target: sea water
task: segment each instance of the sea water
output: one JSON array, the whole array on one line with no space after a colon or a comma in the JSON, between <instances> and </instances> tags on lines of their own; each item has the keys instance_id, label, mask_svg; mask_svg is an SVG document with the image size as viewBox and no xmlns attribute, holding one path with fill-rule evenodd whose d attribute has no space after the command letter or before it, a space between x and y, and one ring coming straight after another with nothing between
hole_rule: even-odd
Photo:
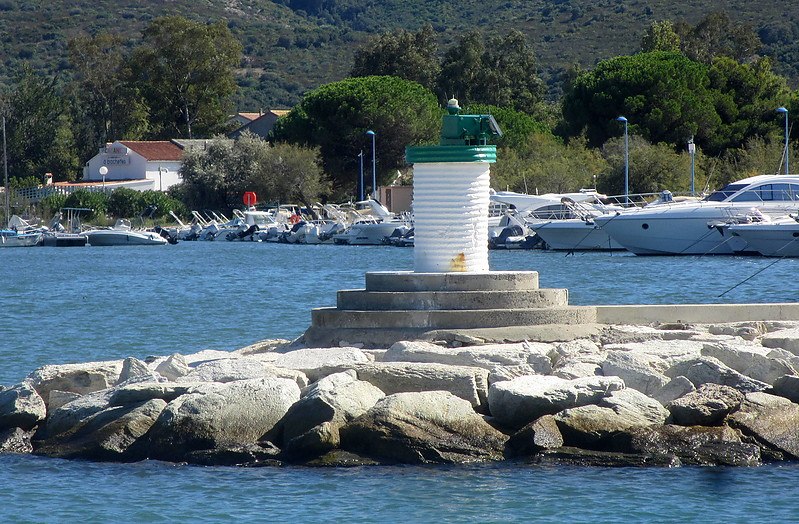
<instances>
[{"instance_id":1,"label":"sea water","mask_svg":"<svg viewBox=\"0 0 799 524\"><path fill-rule=\"evenodd\" d=\"M484 522L538 521L549 522L749 522L768 519L778 522L799 521L792 498L799 476L799 466L785 465L754 468L675 468L617 469L531 466L516 464L445 467L368 467L349 469L191 467L147 461L135 464L104 464L0 454L0 520L14 522L100 522L227 521L233 519L282 522L349 521L379 522L392 521L427 522L438 520ZM232 350L266 338L295 338L309 325L311 308L335 305L336 290L363 287L364 272L412 270L412 249L375 246L305 246L247 243L184 243L175 246L0 249L0 384L11 385L41 365L194 352L203 349ZM542 287L568 287L572 304L747 303L797 301L794 282L799 260L750 257L638 257L626 254L526 251L490 252L491 270L538 270Z\"/></svg>"}]
</instances>

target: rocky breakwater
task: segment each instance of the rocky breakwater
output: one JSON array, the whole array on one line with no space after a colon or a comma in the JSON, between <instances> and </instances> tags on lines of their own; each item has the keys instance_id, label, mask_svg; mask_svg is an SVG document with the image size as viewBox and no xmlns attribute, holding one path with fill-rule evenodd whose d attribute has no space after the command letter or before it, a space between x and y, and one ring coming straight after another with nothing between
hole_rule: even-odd
<instances>
[{"instance_id":1,"label":"rocky breakwater","mask_svg":"<svg viewBox=\"0 0 799 524\"><path fill-rule=\"evenodd\" d=\"M354 347L302 348L284 341L267 341L232 352L206 350L197 354L41 367L19 383L0 389L0 451L105 461L136 461L146 459L218 465L277 465L285 463L315 465L458 463L507 460L594 465L756 465L771 461L799 459L799 322L755 322L711 325L607 326L590 338L557 343L474 344L403 341L381 350Z\"/></svg>"}]
</instances>

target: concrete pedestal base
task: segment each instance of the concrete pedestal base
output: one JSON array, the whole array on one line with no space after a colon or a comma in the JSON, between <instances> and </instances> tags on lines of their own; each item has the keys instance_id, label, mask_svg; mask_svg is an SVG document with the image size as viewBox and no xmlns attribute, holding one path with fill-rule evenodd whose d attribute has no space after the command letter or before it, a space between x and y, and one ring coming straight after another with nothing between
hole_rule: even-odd
<instances>
[{"instance_id":1,"label":"concrete pedestal base","mask_svg":"<svg viewBox=\"0 0 799 524\"><path fill-rule=\"evenodd\" d=\"M587 306L573 307L568 305L568 291L564 289L539 289L537 272L434 273L388 272L366 274L366 289L338 291L336 308L320 308L312 311L312 323L300 342L311 347L330 347L343 343L362 344L366 347L386 347L399 340L420 339L470 342L531 340L544 341L568 340L596 333L596 308Z\"/></svg>"}]
</instances>

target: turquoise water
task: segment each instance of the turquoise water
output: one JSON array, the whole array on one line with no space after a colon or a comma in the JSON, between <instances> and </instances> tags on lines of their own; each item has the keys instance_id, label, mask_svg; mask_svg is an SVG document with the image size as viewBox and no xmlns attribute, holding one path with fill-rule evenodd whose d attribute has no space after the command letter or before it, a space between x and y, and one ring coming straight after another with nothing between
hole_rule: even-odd
<instances>
[{"instance_id":1,"label":"turquoise water","mask_svg":"<svg viewBox=\"0 0 799 524\"><path fill-rule=\"evenodd\" d=\"M0 455L0 515L5 522L104 522L223 521L233 519L284 522L343 521L462 521L505 522L527 520L550 522L750 522L768 517L777 522L796 520L791 500L799 475L797 465L749 468L605 469L514 465L428 468L404 467L321 470L300 468L235 469L178 466L151 462L122 465ZM162 247L0 249L0 384L11 385L40 365L218 349L234 349L265 338L294 338L308 326L312 307L335 305L335 290L362 287L365 271L412 269L413 249L382 247L317 246L239 243L185 243ZM491 269L539 270L542 287L568 287L572 304L779 302L798 300L794 283L799 261L741 257L636 257L628 254L497 251L490 254ZM721 298L717 295L751 277Z\"/></svg>"}]
</instances>

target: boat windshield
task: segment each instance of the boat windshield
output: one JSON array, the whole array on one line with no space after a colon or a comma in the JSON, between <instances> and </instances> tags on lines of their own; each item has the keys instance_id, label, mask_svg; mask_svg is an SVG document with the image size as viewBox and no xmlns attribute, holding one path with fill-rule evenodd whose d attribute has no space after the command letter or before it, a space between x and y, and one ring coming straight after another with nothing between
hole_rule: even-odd
<instances>
[{"instance_id":1,"label":"boat windshield","mask_svg":"<svg viewBox=\"0 0 799 524\"><path fill-rule=\"evenodd\" d=\"M755 186L735 196L731 201L736 202L760 202L783 201L799 201L799 184L787 183L767 183ZM714 192L705 199L708 201L723 201L729 199L733 194L737 193L749 185L747 184L734 183L726 186L719 190Z\"/></svg>"},{"instance_id":2,"label":"boat windshield","mask_svg":"<svg viewBox=\"0 0 799 524\"><path fill-rule=\"evenodd\" d=\"M747 186L749 184L728 184L721 189L713 192L704 200L708 201L724 201L732 195Z\"/></svg>"}]
</instances>

